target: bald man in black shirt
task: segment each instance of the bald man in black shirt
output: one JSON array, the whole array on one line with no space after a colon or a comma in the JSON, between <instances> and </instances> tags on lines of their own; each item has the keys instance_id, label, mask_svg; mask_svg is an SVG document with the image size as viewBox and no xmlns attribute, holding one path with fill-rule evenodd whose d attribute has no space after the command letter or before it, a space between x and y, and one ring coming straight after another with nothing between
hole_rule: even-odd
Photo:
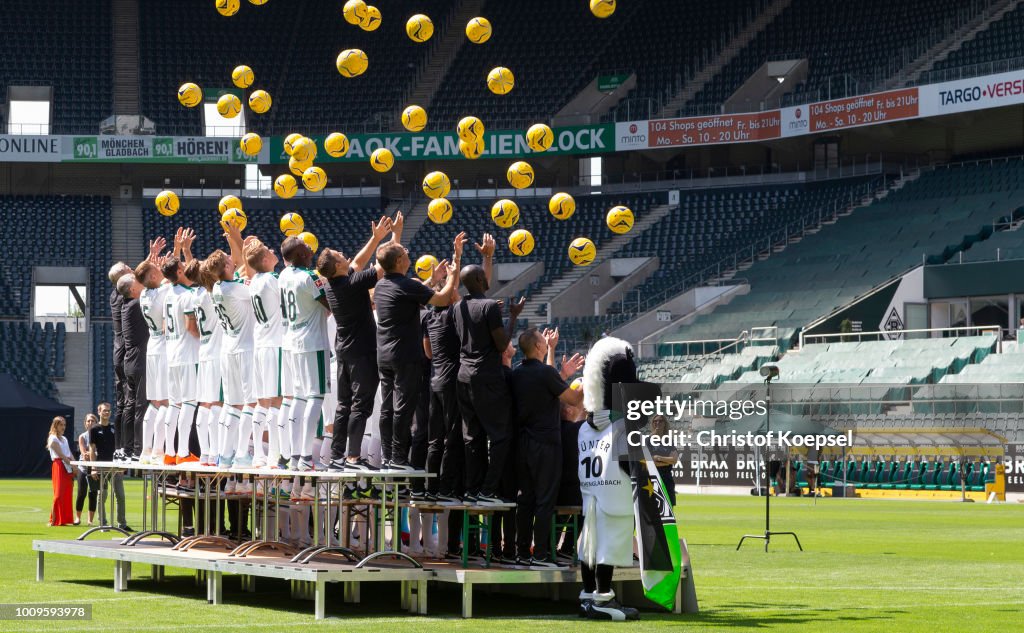
<instances>
[{"instance_id":1,"label":"bald man in black shirt","mask_svg":"<svg viewBox=\"0 0 1024 633\"><path fill-rule=\"evenodd\" d=\"M508 344L517 317L522 311L525 299L511 305L508 326L503 328L500 305L496 301L485 296L490 284L482 266L469 266L462 270L461 279L469 294L454 306L455 329L460 341L460 365L458 373L457 394L463 425L463 433L466 450L466 502L497 506L511 500L501 499L499 492L501 477L513 438L509 431L509 415L510 397L502 369L501 354ZM490 443L489 457L487 447L488 439Z\"/></svg>"}]
</instances>

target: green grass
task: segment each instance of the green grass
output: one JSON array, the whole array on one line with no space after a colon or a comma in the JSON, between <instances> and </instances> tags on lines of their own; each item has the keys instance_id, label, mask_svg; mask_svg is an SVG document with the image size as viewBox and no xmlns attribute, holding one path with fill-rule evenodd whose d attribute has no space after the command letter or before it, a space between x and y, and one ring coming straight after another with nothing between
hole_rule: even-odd
<instances>
[{"instance_id":1,"label":"green grass","mask_svg":"<svg viewBox=\"0 0 1024 633\"><path fill-rule=\"evenodd\" d=\"M1024 506L829 499L773 499L773 528L797 530L806 551L798 552L791 541L780 539L766 555L758 541L734 551L740 535L763 530L763 502L751 497L681 496L680 533L688 540L702 613L679 616L645 612L640 626L675 631L877 631L922 632L1019 630L1024 605ZM258 578L256 595L241 592L238 578L225 579L224 606L207 605L204 590L183 570L168 569L168 581L157 589L148 579L148 567L139 566L126 594L112 592L112 562L49 554L44 583L35 583L32 539L77 537L82 528L47 528L51 486L48 481L0 480L0 557L5 572L0 583L3 603L82 602L94 604L92 622L0 623L0 631L274 631L306 630L411 631L603 631L636 626L578 621L571 605L476 593L474 620L460 620L458 594L449 584L430 588L430 617L408 616L398 610L398 587L363 585L363 605L343 605L339 587L332 585L326 622L314 622L311 602L291 602L286 583ZM140 526L140 486L134 480L127 485L132 506L128 522Z\"/></svg>"}]
</instances>

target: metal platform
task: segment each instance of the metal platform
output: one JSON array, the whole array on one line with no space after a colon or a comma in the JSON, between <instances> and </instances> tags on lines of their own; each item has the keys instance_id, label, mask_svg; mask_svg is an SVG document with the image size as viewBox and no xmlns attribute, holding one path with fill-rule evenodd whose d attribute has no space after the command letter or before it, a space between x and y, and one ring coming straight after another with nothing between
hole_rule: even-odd
<instances>
[{"instance_id":1,"label":"metal platform","mask_svg":"<svg viewBox=\"0 0 1024 633\"><path fill-rule=\"evenodd\" d=\"M498 566L465 568L454 562L414 559L396 552L380 552L357 563L340 555L321 558L304 563L292 561L290 556L270 555L271 551L263 550L243 558L233 556L229 549L201 549L182 551L173 549L173 543L147 539L132 546L119 541L34 540L32 548L37 552L37 581L44 580L44 557L46 553L114 560L114 591L126 591L133 563L153 566L151 576L156 583L163 579L165 567L191 569L206 577L208 603L222 604L223 574L241 575L245 589L253 591L257 577L286 579L292 582L292 595L297 598L313 598L315 619L325 618L326 583L336 582L344 585L345 602L358 603L361 582L399 581L401 609L415 614L427 614L428 581L443 582L462 585L462 617L472 617L474 585L485 585L501 591L516 591L530 584L549 598L575 598L580 582L578 568L546 569ZM687 558L684 553L684 566L674 613L696 613L698 609L692 575ZM615 581L619 594L626 595L626 589L639 590L640 570L635 567L616 570Z\"/></svg>"}]
</instances>

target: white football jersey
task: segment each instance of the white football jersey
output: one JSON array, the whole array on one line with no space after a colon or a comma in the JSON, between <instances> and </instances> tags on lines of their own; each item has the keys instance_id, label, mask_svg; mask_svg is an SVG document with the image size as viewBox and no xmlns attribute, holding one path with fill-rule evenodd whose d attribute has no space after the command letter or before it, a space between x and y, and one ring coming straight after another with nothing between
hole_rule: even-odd
<instances>
[{"instance_id":1,"label":"white football jersey","mask_svg":"<svg viewBox=\"0 0 1024 633\"><path fill-rule=\"evenodd\" d=\"M221 350L223 354L231 354L239 352L248 352L253 350L254 334L254 319L251 295L244 279L237 278L230 281L221 280L215 284L212 293L212 300L224 331L224 336Z\"/></svg>"},{"instance_id":2,"label":"white football jersey","mask_svg":"<svg viewBox=\"0 0 1024 633\"><path fill-rule=\"evenodd\" d=\"M277 274L272 272L258 273L248 282L255 319L255 348L281 348L284 334L288 327L288 323Z\"/></svg>"},{"instance_id":3,"label":"white football jersey","mask_svg":"<svg viewBox=\"0 0 1024 633\"><path fill-rule=\"evenodd\" d=\"M203 287L197 287L195 294L195 315L200 335L199 361L203 361L219 359L221 351L221 343L223 335L223 328L216 314L214 305L212 301L212 294Z\"/></svg>"},{"instance_id":4,"label":"white football jersey","mask_svg":"<svg viewBox=\"0 0 1024 633\"><path fill-rule=\"evenodd\" d=\"M164 319L166 350L168 361L168 366L172 367L194 365L198 364L199 339L187 331L186 320L189 315L194 315L195 311L194 299L195 293L193 288L179 284L174 284L166 294L164 300Z\"/></svg>"},{"instance_id":5,"label":"white football jersey","mask_svg":"<svg viewBox=\"0 0 1024 633\"><path fill-rule=\"evenodd\" d=\"M149 331L149 340L147 350L147 356L163 356L165 351L164 330L164 299L171 285L165 283L154 289L144 289L140 297L140 306Z\"/></svg>"},{"instance_id":6,"label":"white football jersey","mask_svg":"<svg viewBox=\"0 0 1024 633\"><path fill-rule=\"evenodd\" d=\"M582 424L578 434L578 471L581 493L594 498L599 509L607 515L633 516L633 505L631 481L627 473L623 472L619 465L619 458L626 454L624 422L607 423L607 411L597 411L594 415L598 417L604 416L605 428L600 431L589 423Z\"/></svg>"},{"instance_id":7,"label":"white football jersey","mask_svg":"<svg viewBox=\"0 0 1024 633\"><path fill-rule=\"evenodd\" d=\"M286 267L279 277L279 285L288 322L288 328L284 336L282 348L288 351L299 352L321 351L329 349L327 330L327 319L329 311L318 300L326 297L325 282L314 270L295 267Z\"/></svg>"}]
</instances>

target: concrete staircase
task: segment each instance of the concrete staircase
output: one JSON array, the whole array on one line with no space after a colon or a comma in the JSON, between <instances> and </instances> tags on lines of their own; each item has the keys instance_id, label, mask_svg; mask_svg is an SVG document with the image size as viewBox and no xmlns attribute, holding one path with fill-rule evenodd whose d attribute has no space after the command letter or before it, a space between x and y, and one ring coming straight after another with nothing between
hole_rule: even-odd
<instances>
[{"instance_id":1,"label":"concrete staircase","mask_svg":"<svg viewBox=\"0 0 1024 633\"><path fill-rule=\"evenodd\" d=\"M112 9L113 43L113 85L114 113L122 115L141 115L140 106L138 0L113 0Z\"/></svg>"},{"instance_id":2,"label":"concrete staircase","mask_svg":"<svg viewBox=\"0 0 1024 633\"><path fill-rule=\"evenodd\" d=\"M764 11L748 24L690 79L675 96L668 100L657 114L657 118L674 117L679 110L691 100L763 30L790 5L792 0L773 0Z\"/></svg>"},{"instance_id":3,"label":"concrete staircase","mask_svg":"<svg viewBox=\"0 0 1024 633\"><path fill-rule=\"evenodd\" d=\"M617 236L607 241L599 248L592 265L587 267L574 266L558 278L550 282L545 288L529 297L528 305L529 309L524 315L532 327L547 323L550 317L550 308L545 315L541 313L541 308L588 273L592 269L605 260L613 256L629 242L665 218L676 205L661 204L650 208L640 220L635 223L633 229L628 233Z\"/></svg>"},{"instance_id":4,"label":"concrete staircase","mask_svg":"<svg viewBox=\"0 0 1024 633\"><path fill-rule=\"evenodd\" d=\"M65 378L54 381L58 392L59 401L75 408L75 434L81 432L85 415L94 410L94 406L92 394L92 365L90 357L91 347L89 333L81 332L74 333L68 332L65 338ZM101 298L106 301L106 294Z\"/></svg>"},{"instance_id":5,"label":"concrete staircase","mask_svg":"<svg viewBox=\"0 0 1024 633\"><path fill-rule=\"evenodd\" d=\"M111 213L111 262L122 261L133 267L137 264L146 256L148 249L148 241L142 230L142 212L139 203L122 202L116 201L112 204Z\"/></svg>"},{"instance_id":6,"label":"concrete staircase","mask_svg":"<svg viewBox=\"0 0 1024 633\"><path fill-rule=\"evenodd\" d=\"M428 221L427 212L428 200L421 200L410 203L408 200L400 203L393 203L388 206L387 214L392 217L400 208L403 212L405 224L403 231L402 243L407 246L410 245L421 227ZM411 255L414 259L420 255L412 253ZM437 255L440 260L441 255Z\"/></svg>"},{"instance_id":7,"label":"concrete staircase","mask_svg":"<svg viewBox=\"0 0 1024 633\"><path fill-rule=\"evenodd\" d=\"M406 103L419 105L428 110L433 98L461 48L467 41L464 29L469 20L480 15L484 4L484 0L462 0L453 9L447 18L443 29L443 33L431 51L425 64L420 68L415 81L407 95Z\"/></svg>"},{"instance_id":8,"label":"concrete staircase","mask_svg":"<svg viewBox=\"0 0 1024 633\"><path fill-rule=\"evenodd\" d=\"M1004 15L1013 10L1024 0L996 0L982 11L966 21L945 38L925 51L901 69L877 88L884 90L895 89L917 81L922 74L934 68L936 63L945 59L953 52L960 49L965 42L972 40L981 32L1000 20Z\"/></svg>"}]
</instances>

